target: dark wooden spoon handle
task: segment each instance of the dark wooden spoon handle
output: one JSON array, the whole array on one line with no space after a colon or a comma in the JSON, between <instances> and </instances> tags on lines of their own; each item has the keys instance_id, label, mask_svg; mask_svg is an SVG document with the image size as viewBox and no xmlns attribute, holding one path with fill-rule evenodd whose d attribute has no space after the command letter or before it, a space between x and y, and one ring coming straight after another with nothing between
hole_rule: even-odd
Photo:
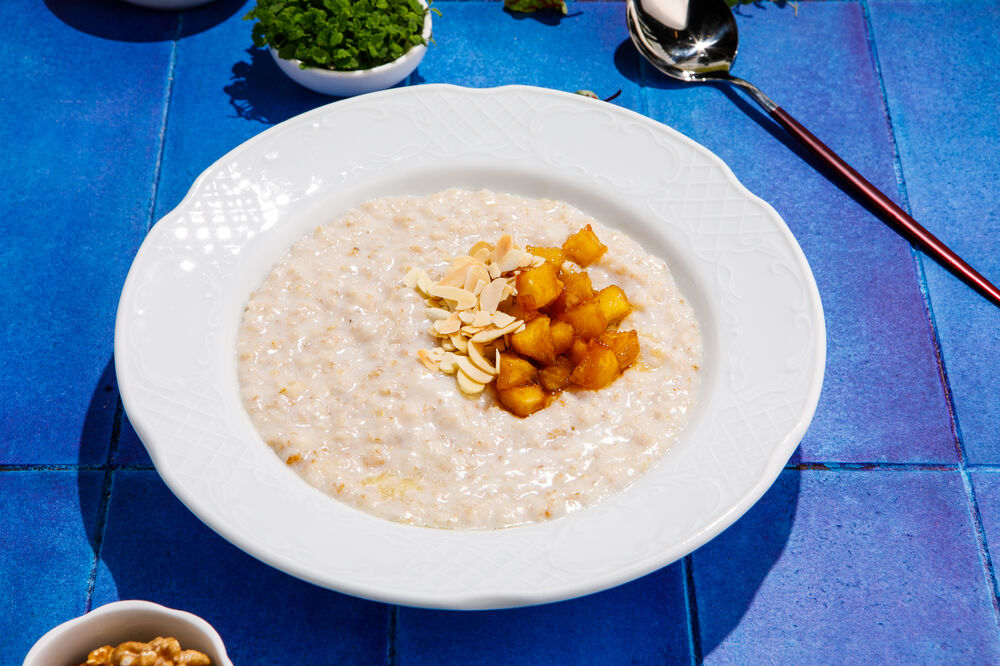
<instances>
[{"instance_id":1,"label":"dark wooden spoon handle","mask_svg":"<svg viewBox=\"0 0 1000 666\"><path fill-rule=\"evenodd\" d=\"M769 109L770 115L813 154L829 167L858 195L872 206L899 233L945 267L996 305L1000 306L1000 290L985 278L856 171L827 146L780 107Z\"/></svg>"}]
</instances>

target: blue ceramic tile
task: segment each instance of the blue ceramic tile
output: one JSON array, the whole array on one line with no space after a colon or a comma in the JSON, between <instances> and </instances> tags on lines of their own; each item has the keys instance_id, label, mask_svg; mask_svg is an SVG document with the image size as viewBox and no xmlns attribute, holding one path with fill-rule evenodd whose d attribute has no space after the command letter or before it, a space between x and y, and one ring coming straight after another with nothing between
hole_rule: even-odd
<instances>
[{"instance_id":1,"label":"blue ceramic tile","mask_svg":"<svg viewBox=\"0 0 1000 666\"><path fill-rule=\"evenodd\" d=\"M38 638L55 626L85 612L88 580L94 561L93 542L99 515L104 473L93 471L9 471L0 473L0 619L0 663L17 664Z\"/></svg>"},{"instance_id":2,"label":"blue ceramic tile","mask_svg":"<svg viewBox=\"0 0 1000 666\"><path fill-rule=\"evenodd\" d=\"M735 525L693 555L693 570L702 648L707 663L757 663L779 657L785 663L912 663L991 663L1000 659L1000 635L962 481L958 472L898 471L820 471L785 471L770 492Z\"/></svg>"},{"instance_id":3,"label":"blue ceramic tile","mask_svg":"<svg viewBox=\"0 0 1000 666\"><path fill-rule=\"evenodd\" d=\"M156 218L161 217L178 204L199 174L230 150L276 123L335 100L298 86L281 73L265 49L254 48L251 39L252 22L242 18L253 4L249 2L225 20L179 42L177 53L156 209Z\"/></svg>"},{"instance_id":4,"label":"blue ceramic tile","mask_svg":"<svg viewBox=\"0 0 1000 666\"><path fill-rule=\"evenodd\" d=\"M997 84L1000 67L1000 2L990 0L963 5L960 12L952 2L895 1L871 3L871 19L902 170L914 216L993 282L1000 285L1000 253L996 250L1000 231L1000 200L996 195L1000 177L1000 115L1000 88ZM996 372L1000 355L1000 309L988 303L932 261L924 259L928 287L960 433L970 462L1000 463L1000 373Z\"/></svg>"},{"instance_id":5,"label":"blue ceramic tile","mask_svg":"<svg viewBox=\"0 0 1000 666\"><path fill-rule=\"evenodd\" d=\"M153 464L145 448L128 419L127 414L123 414L120 433L114 453L114 458L113 462L117 465L132 466L147 466Z\"/></svg>"},{"instance_id":6,"label":"blue ceramic tile","mask_svg":"<svg viewBox=\"0 0 1000 666\"><path fill-rule=\"evenodd\" d=\"M399 608L395 644L398 665L461 663L486 664L640 664L691 663L687 613L680 564L675 564L639 580L605 592L574 600L536 607L498 611L470 612L433 611Z\"/></svg>"},{"instance_id":7,"label":"blue ceramic tile","mask_svg":"<svg viewBox=\"0 0 1000 666\"><path fill-rule=\"evenodd\" d=\"M970 472L970 476L983 529L985 542L994 568L1000 566L1000 470L994 468L987 470L977 470ZM990 575L996 576L996 571L991 571Z\"/></svg>"},{"instance_id":8,"label":"blue ceramic tile","mask_svg":"<svg viewBox=\"0 0 1000 666\"><path fill-rule=\"evenodd\" d=\"M94 607L119 599L145 599L198 614L212 624L220 633L235 664L284 664L288 653L322 664L368 664L384 662L387 649L388 608L384 605L352 598L302 582L263 564L228 543L205 526L172 495L154 471L119 471L114 474L112 496L94 594Z\"/></svg>"},{"instance_id":9,"label":"blue ceramic tile","mask_svg":"<svg viewBox=\"0 0 1000 666\"><path fill-rule=\"evenodd\" d=\"M570 2L568 16L562 17L554 13L524 14L505 12L500 2L436 2L443 15L434 19L434 43L412 79L417 83L446 83L474 87L488 87L512 84L534 85L572 92L581 89L589 89L605 99L621 89L622 93L613 103L635 109L639 106L639 88L635 82L639 57L630 44L625 23L625 6L623 2Z\"/></svg>"},{"instance_id":10,"label":"blue ceramic tile","mask_svg":"<svg viewBox=\"0 0 1000 666\"><path fill-rule=\"evenodd\" d=\"M4 147L0 168L3 195L0 199L0 294L0 353L0 463L74 463L87 448L84 462L104 461L112 423L104 406L116 303L125 274L146 226L157 153L171 44L164 42L124 42L84 33L69 22L78 12L67 10L68 2L0 2L0 19L8 32L19 37L0 42L0 52L6 65L0 71L0 142ZM81 440L94 436L104 439L100 446Z\"/></svg>"},{"instance_id":11,"label":"blue ceramic tile","mask_svg":"<svg viewBox=\"0 0 1000 666\"><path fill-rule=\"evenodd\" d=\"M649 114L698 140L728 163L742 183L777 209L802 245L817 280L826 316L828 343L826 378L818 411L799 452L803 460L828 461L956 462L956 453L929 324L909 245L840 189L749 99L730 89L674 83L647 66ZM891 144L859 5L852 2L822 2L793 5L762 4L742 7L739 18L740 52L733 72L756 84L890 196L897 196Z\"/></svg>"}]
</instances>

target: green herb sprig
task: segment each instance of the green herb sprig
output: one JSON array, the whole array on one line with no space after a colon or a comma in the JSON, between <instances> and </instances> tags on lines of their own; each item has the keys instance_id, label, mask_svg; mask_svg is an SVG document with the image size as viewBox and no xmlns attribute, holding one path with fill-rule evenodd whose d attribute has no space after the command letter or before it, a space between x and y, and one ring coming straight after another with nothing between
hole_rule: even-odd
<instances>
[{"instance_id":1,"label":"green herb sprig","mask_svg":"<svg viewBox=\"0 0 1000 666\"><path fill-rule=\"evenodd\" d=\"M368 69L393 61L417 45L427 43L422 34L427 9L416 0L258 0L254 8L243 18L247 20L257 19L251 36L257 47L272 46L281 58L300 60L303 68L314 67L345 71Z\"/></svg>"}]
</instances>

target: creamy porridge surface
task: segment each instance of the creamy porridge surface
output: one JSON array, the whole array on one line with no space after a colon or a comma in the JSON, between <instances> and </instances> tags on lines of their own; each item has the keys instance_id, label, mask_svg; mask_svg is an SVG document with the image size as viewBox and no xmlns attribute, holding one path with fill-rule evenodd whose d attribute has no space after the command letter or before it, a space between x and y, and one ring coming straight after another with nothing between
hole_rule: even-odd
<instances>
[{"instance_id":1,"label":"creamy porridge surface","mask_svg":"<svg viewBox=\"0 0 1000 666\"><path fill-rule=\"evenodd\" d=\"M323 492L378 516L410 524L448 528L499 528L557 517L589 505L621 489L656 463L683 428L694 400L702 348L699 326L663 261L646 253L628 237L605 227L565 203L480 191L451 190L424 197L395 197L369 201L296 242L249 299L237 340L238 371L243 401L258 432L282 459ZM435 279L476 241L495 242L503 233L511 234L520 245L557 246L588 222L609 249L598 262L587 267L596 289L613 283L623 287L635 309L621 325L638 331L641 349L640 363L600 391L567 390L549 407L522 419L498 407L491 387L475 398L460 393L453 377L424 368L416 353L432 345L423 297L401 282L410 266L425 268Z\"/></svg>"}]
</instances>

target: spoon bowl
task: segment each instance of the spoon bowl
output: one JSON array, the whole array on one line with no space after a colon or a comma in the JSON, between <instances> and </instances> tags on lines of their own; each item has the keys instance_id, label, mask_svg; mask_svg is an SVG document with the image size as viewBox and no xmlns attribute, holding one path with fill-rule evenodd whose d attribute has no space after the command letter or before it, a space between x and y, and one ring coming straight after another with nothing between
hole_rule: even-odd
<instances>
[{"instance_id":1,"label":"spoon bowl","mask_svg":"<svg viewBox=\"0 0 1000 666\"><path fill-rule=\"evenodd\" d=\"M688 29L676 30L661 23L654 18L635 0L627 0L628 27L631 38L637 49L661 71L677 79L694 82L718 78L720 73L728 74L738 51L738 31L735 19L722 0L706 0L702 2L691 2L688 6ZM720 4L726 11L721 11L713 4Z\"/></svg>"},{"instance_id":2,"label":"spoon bowl","mask_svg":"<svg viewBox=\"0 0 1000 666\"><path fill-rule=\"evenodd\" d=\"M670 77L690 83L727 83L743 88L783 128L836 174L860 201L868 205L898 233L921 249L994 304L1000 306L1000 289L986 279L879 190L753 84L732 75L730 71L738 51L738 28L732 12L724 0L688 0L686 28L676 29L663 24L643 9L641 0L626 0L626 20L631 40L641 55L660 71Z\"/></svg>"}]
</instances>

